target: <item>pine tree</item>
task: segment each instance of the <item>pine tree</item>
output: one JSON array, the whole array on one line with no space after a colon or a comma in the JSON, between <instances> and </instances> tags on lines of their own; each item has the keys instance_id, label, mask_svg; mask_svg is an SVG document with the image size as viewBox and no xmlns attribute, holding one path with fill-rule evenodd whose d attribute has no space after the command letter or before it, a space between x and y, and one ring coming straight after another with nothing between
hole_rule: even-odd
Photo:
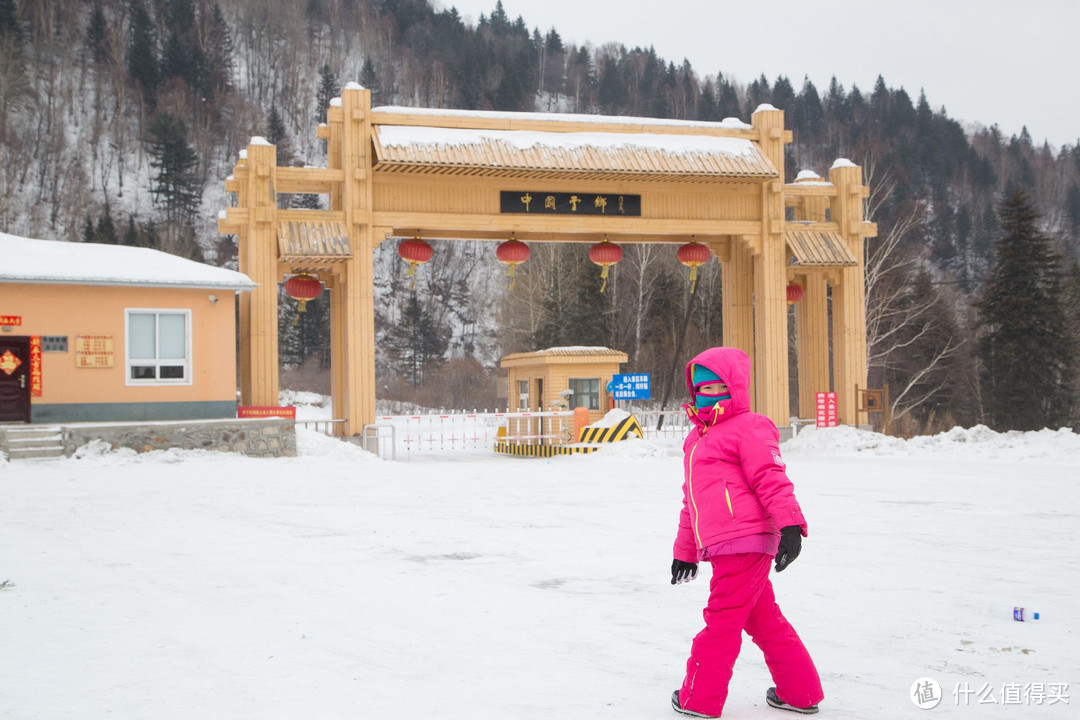
<instances>
[{"instance_id":1,"label":"pine tree","mask_svg":"<svg viewBox=\"0 0 1080 720\"><path fill-rule=\"evenodd\" d=\"M294 160L291 142L283 120L275 103L270 109L267 115L266 126L266 140L277 147L277 161L280 166L289 166L293 164Z\"/></svg>"},{"instance_id":2,"label":"pine tree","mask_svg":"<svg viewBox=\"0 0 1080 720\"><path fill-rule=\"evenodd\" d=\"M360 84L372 91L372 103L376 102L378 78L374 63L370 55L365 57L361 70L360 77Z\"/></svg>"},{"instance_id":3,"label":"pine tree","mask_svg":"<svg viewBox=\"0 0 1080 720\"><path fill-rule=\"evenodd\" d=\"M437 327L431 316L419 301L415 294L411 294L403 309L400 322L391 328L387 340L387 344L396 357L400 370L416 390L423 387L426 375L440 365L447 348L449 336L445 330Z\"/></svg>"},{"instance_id":4,"label":"pine tree","mask_svg":"<svg viewBox=\"0 0 1080 720\"><path fill-rule=\"evenodd\" d=\"M114 245L119 244L119 238L116 231L115 225L108 202L106 202L105 210L99 218L95 231L95 242Z\"/></svg>"},{"instance_id":5,"label":"pine tree","mask_svg":"<svg viewBox=\"0 0 1080 720\"><path fill-rule=\"evenodd\" d=\"M156 103L156 95L160 79L160 75L157 50L157 40L149 13L141 0L133 0L129 32L130 36L127 55L128 75L132 83L141 90L144 103L152 109Z\"/></svg>"},{"instance_id":6,"label":"pine tree","mask_svg":"<svg viewBox=\"0 0 1080 720\"><path fill-rule=\"evenodd\" d=\"M234 50L231 33L219 4L215 2L211 8L209 19L203 18L203 24L208 23L208 30L204 33L200 33L200 37L205 36L205 43L201 45L202 54L205 59L203 74L200 83L205 93L212 99L220 98L231 90L233 83L233 72L234 68L233 55Z\"/></svg>"},{"instance_id":7,"label":"pine tree","mask_svg":"<svg viewBox=\"0 0 1080 720\"><path fill-rule=\"evenodd\" d=\"M982 403L988 425L999 430L1033 430L1071 426L1076 422L1076 382L1077 340L1073 324L1068 316L1064 285L1065 267L1050 238L1037 227L1039 217L1028 195L1021 189L1012 189L999 207L1001 234L996 245L996 259L978 305L980 334L978 347Z\"/></svg>"},{"instance_id":8,"label":"pine tree","mask_svg":"<svg viewBox=\"0 0 1080 720\"><path fill-rule=\"evenodd\" d=\"M123 236L122 241L123 245L132 247L141 245L140 244L138 231L135 222L134 215L129 214L127 228Z\"/></svg>"},{"instance_id":9,"label":"pine tree","mask_svg":"<svg viewBox=\"0 0 1080 720\"><path fill-rule=\"evenodd\" d=\"M92 243L96 242L95 233L95 228L94 223L91 217L87 216L85 219L81 237L81 241L85 243Z\"/></svg>"},{"instance_id":10,"label":"pine tree","mask_svg":"<svg viewBox=\"0 0 1080 720\"><path fill-rule=\"evenodd\" d=\"M326 122L326 116L331 100L338 95L338 87L335 75L331 71L329 64L324 63L320 71L320 78L315 108L315 116L316 124L322 124Z\"/></svg>"},{"instance_id":11,"label":"pine tree","mask_svg":"<svg viewBox=\"0 0 1080 720\"><path fill-rule=\"evenodd\" d=\"M12 37L21 42L22 38L22 29L19 20L19 15L14 0L0 0L0 35Z\"/></svg>"},{"instance_id":12,"label":"pine tree","mask_svg":"<svg viewBox=\"0 0 1080 720\"><path fill-rule=\"evenodd\" d=\"M191 225L201 203L203 183L198 173L198 156L187 140L187 130L183 121L166 112L155 117L149 128L149 143L150 165L154 173L152 179L152 192L156 201L165 207L169 228Z\"/></svg>"},{"instance_id":13,"label":"pine tree","mask_svg":"<svg viewBox=\"0 0 1080 720\"><path fill-rule=\"evenodd\" d=\"M93 4L87 30L87 44L91 51L95 63L103 63L108 59L106 44L107 21L102 8L101 2L97 0Z\"/></svg>"}]
</instances>

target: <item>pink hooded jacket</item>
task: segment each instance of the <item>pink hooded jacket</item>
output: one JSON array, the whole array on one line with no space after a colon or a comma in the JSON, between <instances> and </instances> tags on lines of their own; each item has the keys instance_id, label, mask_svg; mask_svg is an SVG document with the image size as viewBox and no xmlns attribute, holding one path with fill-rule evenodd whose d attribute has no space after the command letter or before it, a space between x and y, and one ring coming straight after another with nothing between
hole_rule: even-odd
<instances>
[{"instance_id":1,"label":"pink hooded jacket","mask_svg":"<svg viewBox=\"0 0 1080 720\"><path fill-rule=\"evenodd\" d=\"M807 526L779 451L779 434L771 419L750 410L751 360L742 350L718 346L700 353L686 366L686 377L692 400L695 396L693 384L693 365L703 365L725 381L732 397L700 411L692 405L683 405L694 425L684 443L684 500L673 556L686 562L697 562L719 553L758 552L775 555L781 527L797 525L806 536Z\"/></svg>"}]
</instances>

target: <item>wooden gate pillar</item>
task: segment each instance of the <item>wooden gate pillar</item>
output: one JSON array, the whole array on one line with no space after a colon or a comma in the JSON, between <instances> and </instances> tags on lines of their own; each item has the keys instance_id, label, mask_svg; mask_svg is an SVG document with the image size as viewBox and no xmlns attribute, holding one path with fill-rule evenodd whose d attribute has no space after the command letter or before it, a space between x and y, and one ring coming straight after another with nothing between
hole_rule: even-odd
<instances>
[{"instance_id":1,"label":"wooden gate pillar","mask_svg":"<svg viewBox=\"0 0 1080 720\"><path fill-rule=\"evenodd\" d=\"M796 306L799 400L799 418L813 418L816 411L816 393L830 391L829 337L828 320L828 291L825 276L820 272L811 272L803 276L805 289L804 297Z\"/></svg>"},{"instance_id":2,"label":"wooden gate pillar","mask_svg":"<svg viewBox=\"0 0 1080 720\"><path fill-rule=\"evenodd\" d=\"M777 426L788 426L790 419L789 376L788 371L788 312L786 298L786 244L784 236L785 213L783 187L784 163L784 145L791 140L791 132L784 129L784 112L765 105L752 115L752 124L758 134L760 146L780 174L780 178L764 182L761 189L762 233L758 252L754 257L754 376L756 389L755 410L770 417Z\"/></svg>"},{"instance_id":3,"label":"wooden gate pillar","mask_svg":"<svg viewBox=\"0 0 1080 720\"><path fill-rule=\"evenodd\" d=\"M330 158L331 166L343 169L344 177L339 200L341 207L330 208L343 211L353 250L353 256L346 264L344 275L345 292L339 307L340 321L334 326L333 343L343 349L337 357L345 366L335 377L342 379L343 392L334 395L334 415L346 419L344 434L350 436L359 434L365 425L375 423L376 395L374 339L375 335L374 316L373 252L375 248L372 218L371 96L370 91L350 82L341 95L341 123L337 133L332 133L337 157Z\"/></svg>"},{"instance_id":4,"label":"wooden gate pillar","mask_svg":"<svg viewBox=\"0 0 1080 720\"><path fill-rule=\"evenodd\" d=\"M838 268L838 282L833 285L833 360L835 389L837 396L839 423L855 425L857 421L855 386L866 387L868 373L867 360L865 302L865 279L863 205L864 190L861 168L848 161L837 161L830 170L829 177L838 192L831 202L831 219L838 227L839 232L858 265Z\"/></svg>"},{"instance_id":5,"label":"wooden gate pillar","mask_svg":"<svg viewBox=\"0 0 1080 720\"><path fill-rule=\"evenodd\" d=\"M237 165L234 175L238 199L238 205L226 222L233 220L228 231L237 231L239 270L259 285L252 292L240 294L241 371L241 402L246 405L277 406L279 402L278 349L278 306L276 155L276 147L255 137L246 150L247 157Z\"/></svg>"}]
</instances>

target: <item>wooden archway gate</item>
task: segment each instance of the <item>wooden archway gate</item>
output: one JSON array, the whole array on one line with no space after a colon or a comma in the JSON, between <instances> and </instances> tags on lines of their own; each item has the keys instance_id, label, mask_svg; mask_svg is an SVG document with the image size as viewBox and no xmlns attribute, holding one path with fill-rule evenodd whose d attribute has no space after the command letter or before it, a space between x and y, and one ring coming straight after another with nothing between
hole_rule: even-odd
<instances>
[{"instance_id":1,"label":"wooden archway gate","mask_svg":"<svg viewBox=\"0 0 1080 720\"><path fill-rule=\"evenodd\" d=\"M378 243L391 237L547 241L594 243L605 236L614 242L705 242L722 263L724 344L747 350L755 362L755 407L781 426L789 423L787 284L794 282L805 286L805 299L797 307L800 417L813 413L814 392L836 389L841 423L856 423L855 385L866 386L866 364L863 242L877 233L873 223L864 222L862 200L868 193L857 165L837 160L826 181L815 177L783 182L784 145L792 141L781 110L760 106L749 125L736 121L705 123L645 119L370 107L370 92L351 82L329 108L317 135L327 141L328 168L278 167L275 147L254 137L224 185L237 199L219 218L219 233L238 235L240 269L260 286L241 297L241 402L251 405L278 404L277 284L288 274L314 272L331 287L332 383L334 417L346 419L343 434L353 436L375 420L373 253ZM277 208L278 193L318 193L328 195L328 211ZM830 362L828 293L832 288L832 358Z\"/></svg>"}]
</instances>

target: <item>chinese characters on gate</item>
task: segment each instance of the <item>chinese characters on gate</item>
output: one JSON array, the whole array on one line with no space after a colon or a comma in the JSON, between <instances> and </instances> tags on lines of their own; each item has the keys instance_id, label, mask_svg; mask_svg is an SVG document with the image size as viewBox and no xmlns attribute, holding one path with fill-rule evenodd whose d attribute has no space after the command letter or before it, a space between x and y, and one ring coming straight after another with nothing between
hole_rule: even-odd
<instances>
[{"instance_id":1,"label":"chinese characters on gate","mask_svg":"<svg viewBox=\"0 0 1080 720\"><path fill-rule=\"evenodd\" d=\"M568 193L533 191L501 191L500 196L500 212L505 213L540 214L595 215L641 216L641 196L621 194Z\"/></svg>"}]
</instances>

